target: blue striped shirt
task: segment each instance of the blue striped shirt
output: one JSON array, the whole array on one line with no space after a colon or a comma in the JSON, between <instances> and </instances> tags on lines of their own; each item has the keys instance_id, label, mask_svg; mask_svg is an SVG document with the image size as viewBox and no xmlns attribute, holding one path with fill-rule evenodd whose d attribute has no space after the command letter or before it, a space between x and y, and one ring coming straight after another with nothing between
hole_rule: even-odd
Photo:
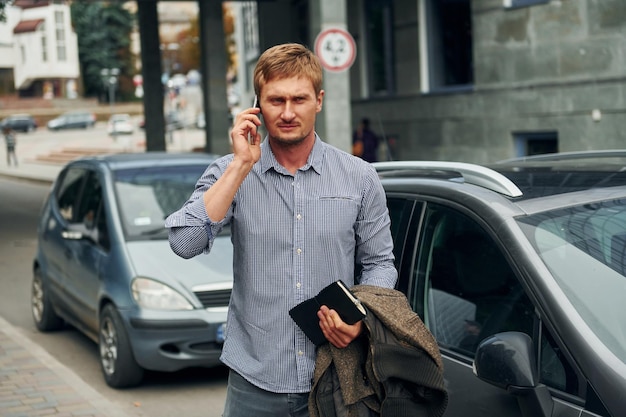
<instances>
[{"instance_id":1,"label":"blue striped shirt","mask_svg":"<svg viewBox=\"0 0 626 417\"><path fill-rule=\"evenodd\" d=\"M233 158L232 154L222 157L209 166L198 182L195 191L182 209L168 217L165 226L170 228L170 244L175 253L187 258L211 251L213 239L226 224L230 224L234 249L233 269L234 281L221 360L256 386L275 393L304 393L310 390L315 358L315 348L287 314L290 308L315 295L324 287L339 278L349 285L353 285L355 259L364 266L359 283L393 288L398 277L393 263L392 240L385 194L374 168L364 161L325 143L317 138L306 165L292 175L277 162L266 139L261 145L261 157L241 185L224 219L213 221L207 217L202 195L222 174Z\"/></svg>"}]
</instances>

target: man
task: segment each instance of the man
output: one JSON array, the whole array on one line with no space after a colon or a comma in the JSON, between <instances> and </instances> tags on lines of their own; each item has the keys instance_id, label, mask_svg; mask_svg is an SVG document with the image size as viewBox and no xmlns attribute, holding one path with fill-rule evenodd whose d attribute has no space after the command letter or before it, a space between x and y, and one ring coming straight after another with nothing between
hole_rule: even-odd
<instances>
[{"instance_id":1,"label":"man","mask_svg":"<svg viewBox=\"0 0 626 417\"><path fill-rule=\"evenodd\" d=\"M321 111L324 93L322 89L322 69L318 59L311 51L299 44L283 44L268 49L259 58L254 74L254 86L258 99L258 106L245 110L236 117L231 134L233 152L210 165L198 182L196 189L185 206L166 220L166 227L170 227L170 244L175 253L186 258L210 252L214 238L226 224L230 224L234 249L234 280L221 359L230 369L224 417L255 417L308 416L307 403L315 361L315 347L289 317L288 309L315 295L325 286L339 279L353 286L355 258L362 267L359 283L393 288L398 277L393 264L392 241L384 191L374 169L362 160L322 142L314 130L316 115ZM324 335L335 347L344 348L362 332L362 321L349 326L335 312L324 306L317 312ZM267 132L266 140L262 142L258 130L261 112Z\"/></svg>"},{"instance_id":2,"label":"man","mask_svg":"<svg viewBox=\"0 0 626 417\"><path fill-rule=\"evenodd\" d=\"M6 147L6 151L7 165L10 166L12 160L15 166L18 167L18 161L15 150L16 146L16 139L14 131L12 130L10 126L4 126L2 130L4 136Z\"/></svg>"}]
</instances>

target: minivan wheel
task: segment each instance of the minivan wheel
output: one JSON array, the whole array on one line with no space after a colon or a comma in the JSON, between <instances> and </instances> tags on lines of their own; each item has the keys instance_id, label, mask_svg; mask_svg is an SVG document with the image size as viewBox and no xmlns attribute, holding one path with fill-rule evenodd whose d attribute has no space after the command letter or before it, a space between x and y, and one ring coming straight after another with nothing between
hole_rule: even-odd
<instances>
[{"instance_id":1,"label":"minivan wheel","mask_svg":"<svg viewBox=\"0 0 626 417\"><path fill-rule=\"evenodd\" d=\"M136 362L133 355L128 337L125 330L121 317L113 305L107 304L103 309L100 315L99 336L99 347L101 367L106 383L113 388L124 388L138 385L141 381L143 377L144 371Z\"/></svg>"},{"instance_id":2,"label":"minivan wheel","mask_svg":"<svg viewBox=\"0 0 626 417\"><path fill-rule=\"evenodd\" d=\"M53 307L46 287L42 279L40 269L35 269L31 289L31 310L36 327L43 332L57 330L63 326L63 321L56 313Z\"/></svg>"}]
</instances>

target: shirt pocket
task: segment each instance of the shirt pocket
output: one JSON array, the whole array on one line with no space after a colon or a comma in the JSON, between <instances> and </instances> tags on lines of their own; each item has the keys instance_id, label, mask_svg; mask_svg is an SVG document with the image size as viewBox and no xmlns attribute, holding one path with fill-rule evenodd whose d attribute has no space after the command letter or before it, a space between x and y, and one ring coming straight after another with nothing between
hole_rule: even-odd
<instances>
[{"instance_id":1,"label":"shirt pocket","mask_svg":"<svg viewBox=\"0 0 626 417\"><path fill-rule=\"evenodd\" d=\"M313 216L315 223L316 229L325 235L343 235L352 238L355 224L359 213L359 205L354 197L346 196L320 196L314 203Z\"/></svg>"}]
</instances>

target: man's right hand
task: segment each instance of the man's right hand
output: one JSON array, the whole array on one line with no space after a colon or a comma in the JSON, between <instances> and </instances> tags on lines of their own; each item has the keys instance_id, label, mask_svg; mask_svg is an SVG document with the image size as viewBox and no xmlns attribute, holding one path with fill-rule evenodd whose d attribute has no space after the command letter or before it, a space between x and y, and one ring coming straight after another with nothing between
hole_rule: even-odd
<instances>
[{"instance_id":1,"label":"man's right hand","mask_svg":"<svg viewBox=\"0 0 626 417\"><path fill-rule=\"evenodd\" d=\"M257 128L262 125L259 116L260 108L256 107L247 109L237 115L231 132L231 138L234 156L243 163L255 164L260 158L260 150L261 136Z\"/></svg>"}]
</instances>

